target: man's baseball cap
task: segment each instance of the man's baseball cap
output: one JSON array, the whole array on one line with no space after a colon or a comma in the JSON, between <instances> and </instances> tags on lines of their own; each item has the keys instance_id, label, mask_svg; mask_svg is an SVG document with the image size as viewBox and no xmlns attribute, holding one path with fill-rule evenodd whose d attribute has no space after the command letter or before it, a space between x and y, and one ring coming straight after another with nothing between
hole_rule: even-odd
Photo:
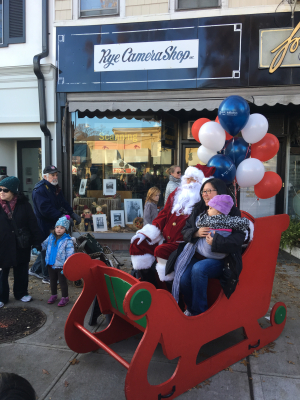
<instances>
[{"instance_id":1,"label":"man's baseball cap","mask_svg":"<svg viewBox=\"0 0 300 400\"><path fill-rule=\"evenodd\" d=\"M52 174L58 172L58 173L61 171L58 171L57 167L54 166L54 165L50 165L46 167L45 167L43 171L43 174L48 174L48 173Z\"/></svg>"}]
</instances>

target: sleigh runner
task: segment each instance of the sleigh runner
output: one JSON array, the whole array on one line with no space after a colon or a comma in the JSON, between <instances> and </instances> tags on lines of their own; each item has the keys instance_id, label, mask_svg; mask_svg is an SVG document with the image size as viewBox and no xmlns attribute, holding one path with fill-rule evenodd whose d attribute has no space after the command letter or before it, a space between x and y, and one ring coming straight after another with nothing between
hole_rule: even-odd
<instances>
[{"instance_id":1,"label":"sleigh runner","mask_svg":"<svg viewBox=\"0 0 300 400\"><path fill-rule=\"evenodd\" d=\"M142 398L148 400L168 398L173 399L208 378L275 340L282 332L286 319L286 305L280 301L273 306L270 317L270 327L263 329L257 321L266 314L269 308L281 234L288 227L289 218L286 214L255 219L245 212L243 216L253 221L255 229L253 240L243 255L243 268L237 288L229 299L225 297L218 280L211 280L208 290L208 297L211 307L203 314L193 317L185 316L172 296L168 291L156 288L148 282L141 282L123 271L108 267L101 261L91 259L87 254L75 254L68 259L64 266L64 273L69 280L84 279L84 288L68 317L65 328L65 335L68 346L75 352L85 353L102 348L128 370L125 385L125 395L127 400L138 400ZM171 378L159 385L150 385L147 378L148 367L158 343L162 345L164 355L170 360L179 358L176 369ZM201 347L207 343L239 328L244 329L244 340L197 364L196 359ZM101 332L91 333L83 327L84 317L96 294L102 313L113 313L113 317L108 327ZM130 363L121 357L108 346L114 343L128 338L142 331L143 336Z\"/></svg>"}]
</instances>

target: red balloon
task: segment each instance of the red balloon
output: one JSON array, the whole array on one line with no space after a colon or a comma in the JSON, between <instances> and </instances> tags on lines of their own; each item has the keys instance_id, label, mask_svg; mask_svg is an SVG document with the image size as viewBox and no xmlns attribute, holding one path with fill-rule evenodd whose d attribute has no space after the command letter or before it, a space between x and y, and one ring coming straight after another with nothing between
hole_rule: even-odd
<instances>
[{"instance_id":1,"label":"red balloon","mask_svg":"<svg viewBox=\"0 0 300 400\"><path fill-rule=\"evenodd\" d=\"M256 143L252 144L251 149L251 157L259 159L259 160L264 162L269 160L274 157L277 153L279 149L280 146L279 141L275 135L268 133L263 137L263 139Z\"/></svg>"},{"instance_id":2,"label":"red balloon","mask_svg":"<svg viewBox=\"0 0 300 400\"><path fill-rule=\"evenodd\" d=\"M226 140L229 140L233 138L229 133L225 131L226 136ZM219 123L220 124L218 115L215 120L215 122Z\"/></svg>"},{"instance_id":3,"label":"red balloon","mask_svg":"<svg viewBox=\"0 0 300 400\"><path fill-rule=\"evenodd\" d=\"M199 131L202 126L203 125L208 122L210 122L210 120L206 118L201 118L197 120L196 120L192 126L191 131L194 138L194 139L200 143L199 137Z\"/></svg>"},{"instance_id":4,"label":"red balloon","mask_svg":"<svg viewBox=\"0 0 300 400\"><path fill-rule=\"evenodd\" d=\"M271 171L266 171L263 178L258 184L257 183L254 187L254 191L257 197L261 199L265 199L270 198L274 196L279 192L282 187L282 180L280 176L276 173Z\"/></svg>"}]
</instances>

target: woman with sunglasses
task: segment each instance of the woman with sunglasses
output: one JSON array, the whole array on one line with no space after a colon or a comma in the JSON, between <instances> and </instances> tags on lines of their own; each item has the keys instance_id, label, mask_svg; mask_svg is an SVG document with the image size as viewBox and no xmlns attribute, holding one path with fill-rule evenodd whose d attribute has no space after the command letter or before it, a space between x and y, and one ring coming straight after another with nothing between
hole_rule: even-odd
<instances>
[{"instance_id":1,"label":"woman with sunglasses","mask_svg":"<svg viewBox=\"0 0 300 400\"><path fill-rule=\"evenodd\" d=\"M242 266L242 245L245 239L245 232L241 231L233 231L230 236L224 237L216 233L214 234L212 244L212 251L229 254L226 258L221 260L210 259L206 259L196 253L188 265L180 280L180 291L183 295L185 303L187 307L185 314L189 316L200 314L207 310L207 286L209 278L219 278L221 281L221 285L227 298L234 292ZM200 228L195 227L197 218L200 214L208 209L208 203L214 196L219 195L230 194L225 183L221 180L216 178L211 178L202 185L201 192L201 200L195 204L194 208L182 231L183 238L185 242L180 245L177 251L176 255L171 255L166 267L166 274L172 273L177 258L187 242L195 243L199 237L206 237L209 233L209 228L204 227ZM229 214L231 216L241 216L241 212L234 205Z\"/></svg>"},{"instance_id":2,"label":"woman with sunglasses","mask_svg":"<svg viewBox=\"0 0 300 400\"><path fill-rule=\"evenodd\" d=\"M30 259L31 244L37 249L41 249L40 233L35 215L30 204L24 194L18 192L19 178L12 176L3 179L0 183L0 309L9 301L9 290L8 277L10 268L13 267L14 277L14 285L13 290L15 299L27 302L31 300L31 296L28 295L28 266ZM28 244L21 246L17 238L22 232L30 237Z\"/></svg>"},{"instance_id":3,"label":"woman with sunglasses","mask_svg":"<svg viewBox=\"0 0 300 400\"><path fill-rule=\"evenodd\" d=\"M165 205L169 196L176 188L180 186L181 180L181 168L179 167L180 166L174 165L172 166L166 170L166 173L169 173L169 181L166 187L164 202L164 206Z\"/></svg>"}]
</instances>

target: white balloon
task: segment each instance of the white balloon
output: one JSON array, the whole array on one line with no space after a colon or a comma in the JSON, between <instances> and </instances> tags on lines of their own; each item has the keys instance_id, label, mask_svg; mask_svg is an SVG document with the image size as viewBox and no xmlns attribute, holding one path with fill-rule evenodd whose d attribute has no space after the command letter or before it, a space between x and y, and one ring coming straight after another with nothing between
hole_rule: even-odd
<instances>
[{"instance_id":1,"label":"white balloon","mask_svg":"<svg viewBox=\"0 0 300 400\"><path fill-rule=\"evenodd\" d=\"M242 134L243 137L245 141L252 144L255 143L259 142L266 134L268 130L268 121L263 115L255 113L257 114L251 114L247 123L245 127L241 130Z\"/></svg>"},{"instance_id":2,"label":"white balloon","mask_svg":"<svg viewBox=\"0 0 300 400\"><path fill-rule=\"evenodd\" d=\"M263 163L259 160L255 158L250 158L245 160L240 163L237 169L236 176L237 182L239 186L243 188L256 185L258 183L263 179L265 173L265 169Z\"/></svg>"},{"instance_id":3,"label":"white balloon","mask_svg":"<svg viewBox=\"0 0 300 400\"><path fill-rule=\"evenodd\" d=\"M200 161L204 163L205 164L207 164L210 158L217 154L217 152L213 150L211 150L202 145L198 148L197 153L197 155Z\"/></svg>"},{"instance_id":4,"label":"white balloon","mask_svg":"<svg viewBox=\"0 0 300 400\"><path fill-rule=\"evenodd\" d=\"M219 151L224 147L226 136L225 131L221 126L221 125L216 122L211 121L206 123L200 128L199 133L199 137L200 143L210 150Z\"/></svg>"}]
</instances>

